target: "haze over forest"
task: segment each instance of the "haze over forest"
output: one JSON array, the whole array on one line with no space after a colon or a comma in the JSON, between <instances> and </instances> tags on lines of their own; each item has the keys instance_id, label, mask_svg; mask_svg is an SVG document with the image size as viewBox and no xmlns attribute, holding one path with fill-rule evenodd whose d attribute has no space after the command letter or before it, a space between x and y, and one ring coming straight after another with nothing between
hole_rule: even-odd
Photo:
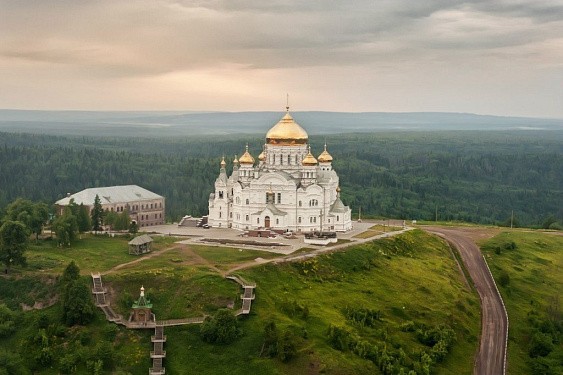
<instances>
[{"instance_id":1,"label":"haze over forest","mask_svg":"<svg viewBox=\"0 0 563 375\"><path fill-rule=\"evenodd\" d=\"M268 128L278 121L282 112L267 111L245 112L118 111L50 111L0 110L0 131L66 135L115 136L169 136L249 134L265 134ZM540 130L563 131L563 119L557 119L493 116L462 113L439 113L419 112L407 113L361 112L357 113L343 112L306 111L292 113L296 120L312 135L383 131L492 130L516 131L521 130Z\"/></svg>"}]
</instances>

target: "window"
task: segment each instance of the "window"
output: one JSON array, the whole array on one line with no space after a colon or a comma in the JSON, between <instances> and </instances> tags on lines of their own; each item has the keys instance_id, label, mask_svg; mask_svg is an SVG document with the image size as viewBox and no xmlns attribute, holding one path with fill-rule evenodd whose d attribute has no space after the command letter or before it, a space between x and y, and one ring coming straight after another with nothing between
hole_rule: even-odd
<instances>
[{"instance_id":1,"label":"window","mask_svg":"<svg viewBox=\"0 0 563 375\"><path fill-rule=\"evenodd\" d=\"M301 224L302 220L302 218L300 217L298 217L298 223Z\"/></svg>"},{"instance_id":2,"label":"window","mask_svg":"<svg viewBox=\"0 0 563 375\"><path fill-rule=\"evenodd\" d=\"M339 215L337 215L337 223L339 220Z\"/></svg>"},{"instance_id":3,"label":"window","mask_svg":"<svg viewBox=\"0 0 563 375\"><path fill-rule=\"evenodd\" d=\"M298 204L299 207L302 207L302 201L299 201Z\"/></svg>"},{"instance_id":4,"label":"window","mask_svg":"<svg viewBox=\"0 0 563 375\"><path fill-rule=\"evenodd\" d=\"M249 199L246 199L246 205L249 205Z\"/></svg>"},{"instance_id":5,"label":"window","mask_svg":"<svg viewBox=\"0 0 563 375\"><path fill-rule=\"evenodd\" d=\"M260 219L258 216L257 220L257 224L260 224Z\"/></svg>"},{"instance_id":6,"label":"window","mask_svg":"<svg viewBox=\"0 0 563 375\"><path fill-rule=\"evenodd\" d=\"M271 164L275 164L276 161L275 154L273 156L273 163Z\"/></svg>"},{"instance_id":7,"label":"window","mask_svg":"<svg viewBox=\"0 0 563 375\"><path fill-rule=\"evenodd\" d=\"M291 163L291 157L289 154L287 157L287 164L290 165Z\"/></svg>"},{"instance_id":8,"label":"window","mask_svg":"<svg viewBox=\"0 0 563 375\"><path fill-rule=\"evenodd\" d=\"M249 221L249 215L246 215L246 221Z\"/></svg>"},{"instance_id":9,"label":"window","mask_svg":"<svg viewBox=\"0 0 563 375\"><path fill-rule=\"evenodd\" d=\"M151 203L150 208L153 209L153 203Z\"/></svg>"},{"instance_id":10,"label":"window","mask_svg":"<svg viewBox=\"0 0 563 375\"><path fill-rule=\"evenodd\" d=\"M219 191L219 198L222 199L223 199L223 191Z\"/></svg>"},{"instance_id":11,"label":"window","mask_svg":"<svg viewBox=\"0 0 563 375\"><path fill-rule=\"evenodd\" d=\"M283 165L283 154L280 154L280 165Z\"/></svg>"},{"instance_id":12,"label":"window","mask_svg":"<svg viewBox=\"0 0 563 375\"><path fill-rule=\"evenodd\" d=\"M281 202L281 193L277 193L277 203L280 204Z\"/></svg>"},{"instance_id":13,"label":"window","mask_svg":"<svg viewBox=\"0 0 563 375\"><path fill-rule=\"evenodd\" d=\"M279 219L277 217L276 219L276 225L280 224L279 223Z\"/></svg>"},{"instance_id":14,"label":"window","mask_svg":"<svg viewBox=\"0 0 563 375\"><path fill-rule=\"evenodd\" d=\"M219 218L222 218L222 212L219 212Z\"/></svg>"},{"instance_id":15,"label":"window","mask_svg":"<svg viewBox=\"0 0 563 375\"><path fill-rule=\"evenodd\" d=\"M298 155L295 155L295 164L298 165Z\"/></svg>"}]
</instances>

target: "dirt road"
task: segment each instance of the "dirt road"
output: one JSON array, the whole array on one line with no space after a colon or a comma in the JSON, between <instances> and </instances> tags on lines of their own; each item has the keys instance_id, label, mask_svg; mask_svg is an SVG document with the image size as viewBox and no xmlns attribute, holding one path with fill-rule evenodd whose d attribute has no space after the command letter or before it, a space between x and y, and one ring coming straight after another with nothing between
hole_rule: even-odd
<instances>
[{"instance_id":1,"label":"dirt road","mask_svg":"<svg viewBox=\"0 0 563 375\"><path fill-rule=\"evenodd\" d=\"M471 235L464 230L458 228L424 227L426 231L436 234L444 238L459 250L460 255L481 299L482 318L481 337L479 351L475 361L474 374L479 375L498 375L505 374L506 342L508 327L508 320L504 305L480 250L473 240Z\"/></svg>"}]
</instances>

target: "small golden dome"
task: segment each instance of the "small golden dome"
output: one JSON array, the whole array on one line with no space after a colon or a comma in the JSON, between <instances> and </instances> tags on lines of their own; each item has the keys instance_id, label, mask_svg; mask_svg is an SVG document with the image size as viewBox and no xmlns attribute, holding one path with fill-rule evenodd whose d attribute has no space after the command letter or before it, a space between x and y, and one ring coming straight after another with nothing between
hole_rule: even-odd
<instances>
[{"instance_id":1,"label":"small golden dome","mask_svg":"<svg viewBox=\"0 0 563 375\"><path fill-rule=\"evenodd\" d=\"M239 162L237 158L237 157L236 153L233 160L233 164L238 164Z\"/></svg>"},{"instance_id":2,"label":"small golden dome","mask_svg":"<svg viewBox=\"0 0 563 375\"><path fill-rule=\"evenodd\" d=\"M226 164L224 156L223 156L220 164L221 168L225 168Z\"/></svg>"},{"instance_id":3,"label":"small golden dome","mask_svg":"<svg viewBox=\"0 0 563 375\"><path fill-rule=\"evenodd\" d=\"M270 129L266 135L266 141L268 144L281 145L286 145L305 144L308 139L308 133L298 124L297 124L289 113L289 107L287 107L287 111L283 118L274 126Z\"/></svg>"},{"instance_id":4,"label":"small golden dome","mask_svg":"<svg viewBox=\"0 0 563 375\"><path fill-rule=\"evenodd\" d=\"M336 188L336 192L339 193L340 193L341 189L339 186Z\"/></svg>"},{"instance_id":5,"label":"small golden dome","mask_svg":"<svg viewBox=\"0 0 563 375\"><path fill-rule=\"evenodd\" d=\"M263 150L258 157L259 160L261 161L265 161L266 159L265 151L265 147L263 147Z\"/></svg>"},{"instance_id":6,"label":"small golden dome","mask_svg":"<svg viewBox=\"0 0 563 375\"><path fill-rule=\"evenodd\" d=\"M320 162L325 162L323 163L332 162L333 159L331 155L328 153L326 143L325 143L324 147L324 151L319 155L318 160Z\"/></svg>"},{"instance_id":7,"label":"small golden dome","mask_svg":"<svg viewBox=\"0 0 563 375\"><path fill-rule=\"evenodd\" d=\"M313 156L309 146L309 151L305 158L302 161L302 165L307 166L313 166L317 165L317 159Z\"/></svg>"},{"instance_id":8,"label":"small golden dome","mask_svg":"<svg viewBox=\"0 0 563 375\"><path fill-rule=\"evenodd\" d=\"M239 158L239 163L242 164L254 164L255 161L251 154L249 153L248 149L248 145L246 145L245 153Z\"/></svg>"}]
</instances>

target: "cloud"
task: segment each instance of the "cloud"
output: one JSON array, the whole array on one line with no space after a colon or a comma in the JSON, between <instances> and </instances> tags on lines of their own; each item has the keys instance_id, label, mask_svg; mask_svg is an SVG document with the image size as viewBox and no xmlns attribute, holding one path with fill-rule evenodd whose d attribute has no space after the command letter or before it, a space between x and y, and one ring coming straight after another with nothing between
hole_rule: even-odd
<instances>
[{"instance_id":1,"label":"cloud","mask_svg":"<svg viewBox=\"0 0 563 375\"><path fill-rule=\"evenodd\" d=\"M464 1L452 0L430 1L394 0L325 1L202 0L168 1L163 0L49 1L0 1L0 65L16 71L65 71L68 79L113 81L118 80L145 79L169 81L169 77L203 77L215 71L231 72L236 83L239 77L258 77L265 71L291 72L308 81L310 69L350 74L350 80L354 74L376 72L381 80L403 74L416 79L415 70L438 73L445 67L462 66L465 71L482 72L484 68L495 72L504 63L506 70L520 73L524 67L532 71L548 69L551 77L560 74L563 27L563 1L523 0ZM376 85L377 78L363 78ZM275 80L274 73L267 76Z\"/></svg>"}]
</instances>

